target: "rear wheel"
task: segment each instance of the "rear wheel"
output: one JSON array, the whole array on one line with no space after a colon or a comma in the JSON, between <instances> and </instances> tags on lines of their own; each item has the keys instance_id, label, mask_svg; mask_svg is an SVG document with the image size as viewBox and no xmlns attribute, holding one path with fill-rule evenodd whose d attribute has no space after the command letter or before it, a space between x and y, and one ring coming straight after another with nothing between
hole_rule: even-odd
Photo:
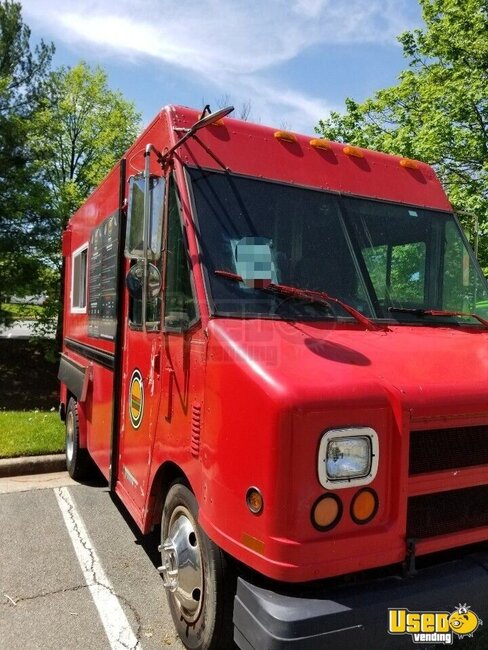
<instances>
[{"instance_id":1,"label":"rear wheel","mask_svg":"<svg viewBox=\"0 0 488 650\"><path fill-rule=\"evenodd\" d=\"M80 437L79 427L78 408L77 402L74 398L70 398L66 413L66 464L69 475L75 480L80 480L89 476L91 467L89 455L87 450L80 447L79 437Z\"/></svg>"},{"instance_id":2,"label":"rear wheel","mask_svg":"<svg viewBox=\"0 0 488 650\"><path fill-rule=\"evenodd\" d=\"M161 532L161 546L162 564L160 568L166 589L169 606L177 632L185 646L191 650L226 650L234 647L232 618L235 589L234 573L225 555L206 535L197 522L198 506L194 495L184 484L176 483L170 488L163 509Z\"/></svg>"}]
</instances>

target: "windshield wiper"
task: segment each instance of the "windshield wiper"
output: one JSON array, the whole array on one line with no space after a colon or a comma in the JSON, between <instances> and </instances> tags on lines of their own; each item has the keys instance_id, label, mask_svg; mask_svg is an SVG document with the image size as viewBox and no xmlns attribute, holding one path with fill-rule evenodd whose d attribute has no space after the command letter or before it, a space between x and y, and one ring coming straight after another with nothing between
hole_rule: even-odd
<instances>
[{"instance_id":1,"label":"windshield wiper","mask_svg":"<svg viewBox=\"0 0 488 650\"><path fill-rule=\"evenodd\" d=\"M339 299L331 296L325 292L321 292L297 287L274 283L255 287L256 289L269 292L300 298L304 298L314 302L322 303L330 306L330 303L337 304L357 321L364 326L367 330L374 331L382 330L383 328L377 325L367 317L351 306ZM214 270L215 275L229 279L238 282L244 282L243 278L237 274L223 270Z\"/></svg>"},{"instance_id":2,"label":"windshield wiper","mask_svg":"<svg viewBox=\"0 0 488 650\"><path fill-rule=\"evenodd\" d=\"M471 313L459 311L441 310L416 308L389 307L388 311L392 313L407 313L422 317L426 316L439 317L463 317L467 318L470 317L478 321L486 327L488 328L488 320L475 313Z\"/></svg>"}]
</instances>

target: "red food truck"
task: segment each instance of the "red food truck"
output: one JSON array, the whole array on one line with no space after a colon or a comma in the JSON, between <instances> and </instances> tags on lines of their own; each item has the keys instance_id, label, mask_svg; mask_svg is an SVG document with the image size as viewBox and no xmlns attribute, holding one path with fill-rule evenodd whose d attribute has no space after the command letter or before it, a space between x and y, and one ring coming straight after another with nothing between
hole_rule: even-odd
<instances>
[{"instance_id":1,"label":"red food truck","mask_svg":"<svg viewBox=\"0 0 488 650\"><path fill-rule=\"evenodd\" d=\"M425 612L449 612L460 602L466 611L488 618L488 357L487 284L434 171L425 163L232 119L228 108L212 113L171 106L164 108L71 219L62 239L65 268L64 340L59 373L68 470L73 478L82 478L96 464L144 534L161 524L161 571L176 629L185 646L194 649L238 647L245 649L410 647L413 632L437 632L428 616L425 629L417 624Z\"/></svg>"}]
</instances>

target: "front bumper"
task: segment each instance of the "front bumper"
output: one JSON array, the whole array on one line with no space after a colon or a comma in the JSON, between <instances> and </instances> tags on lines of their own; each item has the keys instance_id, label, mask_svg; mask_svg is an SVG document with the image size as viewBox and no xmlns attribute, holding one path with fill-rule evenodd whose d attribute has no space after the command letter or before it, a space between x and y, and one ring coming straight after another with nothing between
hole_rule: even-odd
<instances>
[{"instance_id":1,"label":"front bumper","mask_svg":"<svg viewBox=\"0 0 488 650\"><path fill-rule=\"evenodd\" d=\"M304 586L303 595L291 595L283 585L283 590L271 591L251 584L239 577L234 608L234 638L240 650L297 650L340 649L369 650L373 648L440 648L438 644L415 642L410 634L392 635L388 633L389 608L405 608L411 611L454 611L459 603L468 605L486 623L474 632L473 637L463 639L470 650L488 648L488 550L454 561L422 569L413 577L387 577L360 585L322 586ZM459 636L453 635L455 645Z\"/></svg>"}]
</instances>

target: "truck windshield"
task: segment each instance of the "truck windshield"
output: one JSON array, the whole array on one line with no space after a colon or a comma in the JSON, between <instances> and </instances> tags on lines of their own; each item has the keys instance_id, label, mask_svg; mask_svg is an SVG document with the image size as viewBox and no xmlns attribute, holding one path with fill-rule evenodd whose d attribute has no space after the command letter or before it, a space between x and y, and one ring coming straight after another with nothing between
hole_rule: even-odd
<instances>
[{"instance_id":1,"label":"truck windshield","mask_svg":"<svg viewBox=\"0 0 488 650\"><path fill-rule=\"evenodd\" d=\"M468 312L488 316L488 292L486 282L469 250L453 215L410 206L356 198L269 181L198 169L190 169L199 243L213 311L216 315L255 318L315 319L352 318L337 304L327 307L298 297L256 290L270 282L324 292L341 300L368 317L406 322L439 322L479 324L476 320L451 312ZM241 276L244 282L231 282L216 271L224 271ZM430 310L450 312L445 314L425 314Z\"/></svg>"}]
</instances>

